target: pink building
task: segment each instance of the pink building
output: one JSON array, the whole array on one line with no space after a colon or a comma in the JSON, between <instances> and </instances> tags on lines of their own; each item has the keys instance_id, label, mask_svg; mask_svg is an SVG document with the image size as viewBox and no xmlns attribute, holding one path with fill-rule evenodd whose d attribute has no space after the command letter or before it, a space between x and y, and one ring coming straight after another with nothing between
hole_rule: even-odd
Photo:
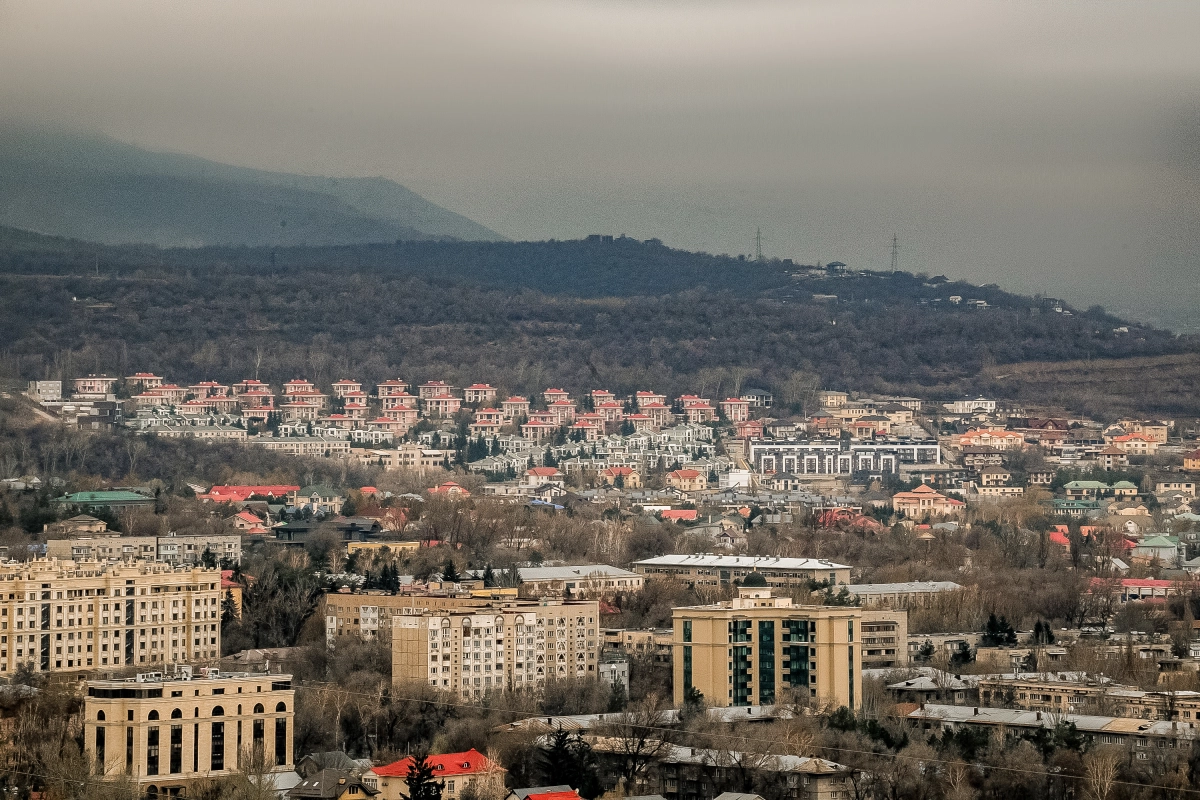
<instances>
[{"instance_id":1,"label":"pink building","mask_svg":"<svg viewBox=\"0 0 1200 800\"><path fill-rule=\"evenodd\" d=\"M488 403L494 402L497 396L497 390L489 384L481 384L477 383L467 387L464 390L464 402L469 404Z\"/></svg>"},{"instance_id":2,"label":"pink building","mask_svg":"<svg viewBox=\"0 0 1200 800\"><path fill-rule=\"evenodd\" d=\"M731 422L735 423L745 421L749 419L749 409L750 405L749 401L737 398L728 398L719 403L720 408L725 417Z\"/></svg>"}]
</instances>

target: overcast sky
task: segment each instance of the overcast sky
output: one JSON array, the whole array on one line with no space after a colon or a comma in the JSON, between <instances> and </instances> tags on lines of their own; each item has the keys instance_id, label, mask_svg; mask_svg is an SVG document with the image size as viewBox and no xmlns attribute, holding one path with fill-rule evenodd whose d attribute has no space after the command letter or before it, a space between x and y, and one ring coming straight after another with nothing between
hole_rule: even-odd
<instances>
[{"instance_id":1,"label":"overcast sky","mask_svg":"<svg viewBox=\"0 0 1200 800\"><path fill-rule=\"evenodd\" d=\"M892 232L900 235L902 268L1056 295L1182 328L1200 325L1200 2L1106 3L808 0L457 2L303 0L103 3L0 0L0 115L23 121L62 123L155 149L185 152L240 165L305 173L389 177L512 238L572 238L599 232L663 238L668 244L720 253L751 252L755 228L762 228L766 253L809 263L839 259L857 267L885 268Z\"/></svg>"}]
</instances>

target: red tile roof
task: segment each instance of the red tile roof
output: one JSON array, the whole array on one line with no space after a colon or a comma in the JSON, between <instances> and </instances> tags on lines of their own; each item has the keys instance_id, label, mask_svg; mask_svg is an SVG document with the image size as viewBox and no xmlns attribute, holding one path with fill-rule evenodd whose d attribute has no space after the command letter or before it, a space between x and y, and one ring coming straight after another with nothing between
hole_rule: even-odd
<instances>
[{"instance_id":1,"label":"red tile roof","mask_svg":"<svg viewBox=\"0 0 1200 800\"><path fill-rule=\"evenodd\" d=\"M464 752L428 756L427 761L432 766L437 777L446 777L475 774L491 769L499 770L500 767L473 748ZM406 777L415 761L409 756L390 764L372 768L373 773L381 777ZM555 793L556 794L569 794L579 797L573 793Z\"/></svg>"}]
</instances>

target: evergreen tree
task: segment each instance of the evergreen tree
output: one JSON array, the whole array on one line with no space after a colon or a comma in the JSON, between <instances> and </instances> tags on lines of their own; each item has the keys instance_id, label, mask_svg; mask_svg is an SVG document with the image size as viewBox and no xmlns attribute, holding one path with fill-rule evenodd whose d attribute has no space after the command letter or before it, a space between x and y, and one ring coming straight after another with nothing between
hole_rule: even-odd
<instances>
[{"instance_id":1,"label":"evergreen tree","mask_svg":"<svg viewBox=\"0 0 1200 800\"><path fill-rule=\"evenodd\" d=\"M443 581L454 583L461 582L461 577L457 570L452 558L447 558L443 568L442 575Z\"/></svg>"},{"instance_id":2,"label":"evergreen tree","mask_svg":"<svg viewBox=\"0 0 1200 800\"><path fill-rule=\"evenodd\" d=\"M433 767L428 760L428 754L424 752L419 752L412 755L413 763L409 770L405 780L409 800L441 800L445 782L436 780Z\"/></svg>"},{"instance_id":3,"label":"evergreen tree","mask_svg":"<svg viewBox=\"0 0 1200 800\"><path fill-rule=\"evenodd\" d=\"M218 562L216 556L207 545L201 556L201 562L203 567L210 569L214 569L218 567Z\"/></svg>"},{"instance_id":4,"label":"evergreen tree","mask_svg":"<svg viewBox=\"0 0 1200 800\"><path fill-rule=\"evenodd\" d=\"M580 795L586 798L593 798L600 794L600 789L596 766L596 761L590 744L577 733L564 731L560 726L550 737L548 745L542 752L539 766L545 785L567 785L576 788Z\"/></svg>"},{"instance_id":5,"label":"evergreen tree","mask_svg":"<svg viewBox=\"0 0 1200 800\"><path fill-rule=\"evenodd\" d=\"M221 619L222 625L227 625L233 622L239 616L238 609L231 590L226 590L221 606Z\"/></svg>"},{"instance_id":6,"label":"evergreen tree","mask_svg":"<svg viewBox=\"0 0 1200 800\"><path fill-rule=\"evenodd\" d=\"M486 588L493 588L497 586L496 577L492 566L489 562L484 571L482 579Z\"/></svg>"}]
</instances>

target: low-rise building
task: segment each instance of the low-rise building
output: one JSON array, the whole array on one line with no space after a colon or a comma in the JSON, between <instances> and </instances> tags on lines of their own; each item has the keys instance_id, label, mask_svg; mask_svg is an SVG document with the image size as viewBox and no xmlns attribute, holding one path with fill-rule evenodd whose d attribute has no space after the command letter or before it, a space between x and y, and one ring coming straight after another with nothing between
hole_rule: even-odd
<instances>
[{"instance_id":1,"label":"low-rise building","mask_svg":"<svg viewBox=\"0 0 1200 800\"><path fill-rule=\"evenodd\" d=\"M898 609L904 609L929 605L940 593L960 590L964 587L950 581L919 581L915 582L880 584L856 584L845 587L851 596L855 596L865 608L878 607Z\"/></svg>"},{"instance_id":2,"label":"low-rise building","mask_svg":"<svg viewBox=\"0 0 1200 800\"><path fill-rule=\"evenodd\" d=\"M83 735L85 751L102 780L133 782L147 797L179 796L198 783L242 772L255 761L270 771L287 772L293 769L294 697L290 674L222 673L217 670L177 667L174 674L146 673L129 678L88 681L83 706Z\"/></svg>"},{"instance_id":3,"label":"low-rise building","mask_svg":"<svg viewBox=\"0 0 1200 800\"><path fill-rule=\"evenodd\" d=\"M650 578L668 577L703 586L723 586L740 583L752 573L759 572L770 586L806 586L813 582L836 585L849 583L850 566L820 559L786 558L762 556L740 556L701 554L688 555L680 554L661 556L634 562L634 570Z\"/></svg>"},{"instance_id":4,"label":"low-rise building","mask_svg":"<svg viewBox=\"0 0 1200 800\"><path fill-rule=\"evenodd\" d=\"M457 800L468 787L491 781L502 789L506 770L474 749L463 752L427 756L426 763L433 769L433 778L444 783L443 796L449 800ZM408 756L389 764L374 767L364 773L362 779L364 785L377 792L379 800L407 800L409 795L406 779L414 764L413 756Z\"/></svg>"},{"instance_id":5,"label":"low-rise building","mask_svg":"<svg viewBox=\"0 0 1200 800\"><path fill-rule=\"evenodd\" d=\"M640 574L611 566L598 564L572 566L538 567L519 567L521 584L519 588L522 597L541 597L546 596L584 598L610 597L618 593L638 591L642 588L644 577Z\"/></svg>"}]
</instances>

